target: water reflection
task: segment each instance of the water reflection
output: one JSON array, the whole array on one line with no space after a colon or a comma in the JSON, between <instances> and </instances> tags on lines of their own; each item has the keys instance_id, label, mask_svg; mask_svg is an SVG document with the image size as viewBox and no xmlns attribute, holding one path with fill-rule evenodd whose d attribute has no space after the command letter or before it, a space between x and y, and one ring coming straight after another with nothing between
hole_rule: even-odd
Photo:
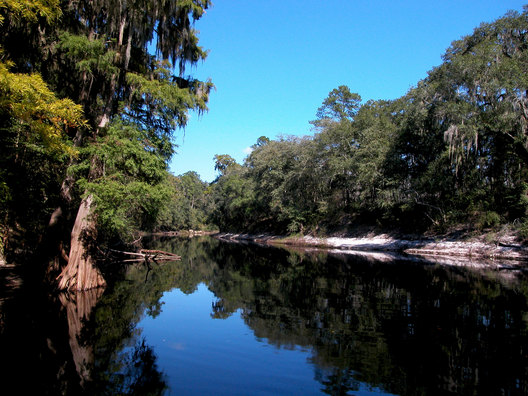
<instances>
[{"instance_id":1,"label":"water reflection","mask_svg":"<svg viewBox=\"0 0 528 396\"><path fill-rule=\"evenodd\" d=\"M527 393L527 283L520 273L520 279L504 276L497 272L483 272L408 262L379 263L364 257L297 254L285 251L212 242L192 249L196 257L183 265L182 272L191 272L192 278L182 277L186 285L181 290L193 290L187 285L203 281L218 298L211 309L214 318L224 318L241 309L243 319L256 336L278 347L304 346L312 350L312 361L323 390L331 394L355 391L362 382L395 394L417 394L441 391L462 394L487 393L523 394ZM183 249L172 240L174 250Z\"/></svg>"},{"instance_id":2,"label":"water reflection","mask_svg":"<svg viewBox=\"0 0 528 396\"><path fill-rule=\"evenodd\" d=\"M0 349L1 353L0 366L0 393L8 395L36 394L41 395L82 394L81 380L73 356L66 312L59 300L55 298L51 298L46 290L42 288L42 284L27 276L25 280L16 290L0 289ZM15 274L16 278L20 280L21 274Z\"/></svg>"},{"instance_id":3,"label":"water reflection","mask_svg":"<svg viewBox=\"0 0 528 396\"><path fill-rule=\"evenodd\" d=\"M81 388L85 388L87 382L91 382L91 373L94 363L94 354L92 346L90 343L83 342L84 337L83 332L87 324L91 319L92 312L97 303L98 299L102 296L104 289L100 288L81 292L67 293L60 293L59 300L66 311L69 337L69 342L75 367L79 377Z\"/></svg>"},{"instance_id":4,"label":"water reflection","mask_svg":"<svg viewBox=\"0 0 528 396\"><path fill-rule=\"evenodd\" d=\"M169 306L163 306L162 294L175 288L190 296L203 283L216 297L209 307L211 320L221 320L239 316L256 339L281 350L301 350L306 351L312 372L309 381L315 381L320 392L328 394L387 393L406 395L447 393L462 394L528 394L528 282L521 272L480 271L405 261L379 262L366 256L330 255L321 252L307 253L248 245L230 244L207 238L183 239L152 240L150 248L175 252L184 258L181 262L154 264L150 272L145 265L133 265L114 282L110 282L103 295L63 296L58 299L62 304L47 302L48 324L26 293L12 300L12 309L1 308L4 312L0 339L2 348L14 339L20 343L28 332L15 335L17 325L27 326L31 321L38 334L28 348L35 369L41 368L36 350L41 358L55 356L45 385L55 394L149 394L178 393L178 389L169 389L171 370L159 365L156 348L142 332L139 322L146 317L156 319ZM209 365L221 367L223 358L219 352L209 351ZM22 315L13 308L28 309L28 316ZM251 358L258 363L259 355Z\"/></svg>"}]
</instances>

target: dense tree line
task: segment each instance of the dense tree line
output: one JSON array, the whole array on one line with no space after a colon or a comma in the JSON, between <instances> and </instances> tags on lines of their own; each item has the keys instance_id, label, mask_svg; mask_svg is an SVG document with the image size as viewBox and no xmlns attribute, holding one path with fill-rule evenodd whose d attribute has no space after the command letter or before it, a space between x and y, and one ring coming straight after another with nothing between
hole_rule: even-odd
<instances>
[{"instance_id":1,"label":"dense tree line","mask_svg":"<svg viewBox=\"0 0 528 396\"><path fill-rule=\"evenodd\" d=\"M210 229L211 225L208 218L208 214L211 210L210 188L208 183L201 180L198 174L194 171L190 171L178 176L169 175L168 177L170 198L164 204L155 222L153 229L157 231L200 230Z\"/></svg>"},{"instance_id":2,"label":"dense tree line","mask_svg":"<svg viewBox=\"0 0 528 396\"><path fill-rule=\"evenodd\" d=\"M236 164L230 156L216 156L219 177L213 184L215 206L212 218L222 229L288 232L329 231L340 226L364 224L410 231L434 230L443 232L455 226L482 229L508 223L514 225L526 238L528 231L528 8L522 12L511 12L492 23L482 23L472 34L452 43L443 56L443 63L434 69L404 96L395 100L372 100L362 103L360 96L344 85L332 90L319 109L313 124L315 135L306 137L284 136L274 140L260 138L243 165Z\"/></svg>"},{"instance_id":3,"label":"dense tree line","mask_svg":"<svg viewBox=\"0 0 528 396\"><path fill-rule=\"evenodd\" d=\"M133 0L0 0L0 162L0 202L2 251L11 262L24 253L34 253L38 245L45 249L39 252L56 258L48 271L54 279L58 274L60 289L88 289L105 283L93 259L100 245L135 239L138 230L153 227L164 204L172 196L167 165L174 151L172 136L175 129L186 124L188 111L205 111L212 83L199 81L184 73L186 66L205 59L206 53L199 45L193 22L199 19L210 5L210 0Z\"/></svg>"}]
</instances>

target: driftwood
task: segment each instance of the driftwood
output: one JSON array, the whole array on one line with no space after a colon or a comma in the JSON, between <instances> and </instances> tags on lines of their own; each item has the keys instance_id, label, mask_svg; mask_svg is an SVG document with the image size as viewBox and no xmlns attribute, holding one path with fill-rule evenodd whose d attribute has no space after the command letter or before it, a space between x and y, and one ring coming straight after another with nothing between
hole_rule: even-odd
<instances>
[{"instance_id":1,"label":"driftwood","mask_svg":"<svg viewBox=\"0 0 528 396\"><path fill-rule=\"evenodd\" d=\"M177 255L173 253L160 250L154 250L142 249L137 252L129 252L109 249L110 252L123 256L133 257L121 261L127 262L140 261L170 261L181 260L181 256Z\"/></svg>"}]
</instances>

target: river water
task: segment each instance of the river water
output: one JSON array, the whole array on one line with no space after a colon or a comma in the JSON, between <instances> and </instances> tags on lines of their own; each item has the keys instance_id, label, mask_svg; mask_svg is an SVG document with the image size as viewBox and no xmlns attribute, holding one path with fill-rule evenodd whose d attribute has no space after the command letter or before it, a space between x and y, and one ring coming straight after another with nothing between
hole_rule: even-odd
<instances>
[{"instance_id":1,"label":"river water","mask_svg":"<svg viewBox=\"0 0 528 396\"><path fill-rule=\"evenodd\" d=\"M381 261L367 255L328 254L222 242L208 237L188 239L169 238L150 241L150 247L180 253L182 261L120 266L118 280L110 282L106 289L84 293L50 296L31 280L16 290L0 290L0 374L1 394L182 395L306 395L315 394L350 395L390 394L399 395L459 394L528 395L528 277L519 270L487 270L398 259Z\"/></svg>"}]
</instances>

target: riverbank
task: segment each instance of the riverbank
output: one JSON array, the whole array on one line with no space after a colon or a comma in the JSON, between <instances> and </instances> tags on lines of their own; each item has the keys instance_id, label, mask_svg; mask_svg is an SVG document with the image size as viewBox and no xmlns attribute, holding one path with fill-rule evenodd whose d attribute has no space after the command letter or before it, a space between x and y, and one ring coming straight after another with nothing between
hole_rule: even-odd
<instances>
[{"instance_id":1,"label":"riverbank","mask_svg":"<svg viewBox=\"0 0 528 396\"><path fill-rule=\"evenodd\" d=\"M241 241L250 241L263 244L305 247L313 247L327 249L356 252L384 252L401 254L431 259L436 258L440 259L451 258L478 260L507 261L513 264L528 265L528 246L523 245L515 240L514 236L507 235L496 238L490 242L488 237L484 235L465 240L461 240L445 238L399 238L384 234L347 237L315 237L311 236L289 237L284 237L266 234L255 235L249 234L219 233L214 236L222 240Z\"/></svg>"}]
</instances>

